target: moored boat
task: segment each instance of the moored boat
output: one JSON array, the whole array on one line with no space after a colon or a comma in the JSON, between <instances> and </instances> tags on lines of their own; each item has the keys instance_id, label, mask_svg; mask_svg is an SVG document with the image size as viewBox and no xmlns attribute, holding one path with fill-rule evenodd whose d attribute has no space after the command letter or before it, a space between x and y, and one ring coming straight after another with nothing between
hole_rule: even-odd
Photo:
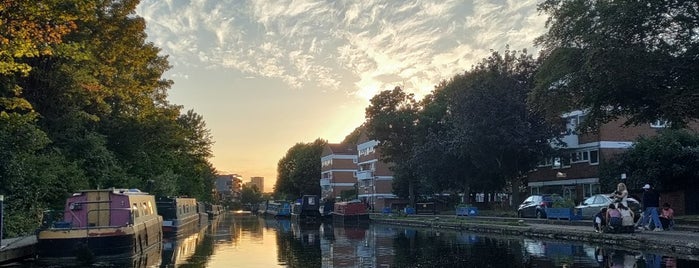
<instances>
[{"instance_id":1,"label":"moored boat","mask_svg":"<svg viewBox=\"0 0 699 268\"><path fill-rule=\"evenodd\" d=\"M206 211L208 215L209 219L213 219L224 213L224 209L222 205L219 205L207 203L206 206Z\"/></svg>"},{"instance_id":2,"label":"moored boat","mask_svg":"<svg viewBox=\"0 0 699 268\"><path fill-rule=\"evenodd\" d=\"M356 201L339 202L334 204L333 217L333 222L341 224L361 224L369 222L369 215L366 204L355 200Z\"/></svg>"},{"instance_id":3,"label":"moored boat","mask_svg":"<svg viewBox=\"0 0 699 268\"><path fill-rule=\"evenodd\" d=\"M177 197L164 197L160 196L156 198L156 203L159 215L163 216L163 223L162 227L164 236L178 236L185 233L189 233L197 228L199 224L199 215L197 211L197 202L195 198Z\"/></svg>"},{"instance_id":4,"label":"moored boat","mask_svg":"<svg viewBox=\"0 0 699 268\"><path fill-rule=\"evenodd\" d=\"M73 262L80 262L96 260L107 260L133 258L146 253L153 248L160 248L162 239L162 217L158 215L154 196L135 189L115 189L84 190L74 194L66 200L65 207L60 221L46 221L37 234L37 256L39 261L44 262L56 263L64 261Z\"/></svg>"},{"instance_id":5,"label":"moored boat","mask_svg":"<svg viewBox=\"0 0 699 268\"><path fill-rule=\"evenodd\" d=\"M321 215L319 210L320 206L319 201L319 197L315 195L305 195L300 199L293 204L291 213L292 219L298 222L303 223L311 223L320 222L321 218Z\"/></svg>"},{"instance_id":6,"label":"moored boat","mask_svg":"<svg viewBox=\"0 0 699 268\"><path fill-rule=\"evenodd\" d=\"M291 212L291 206L289 202L287 201L269 201L267 204L266 211L265 211L267 215L270 215L276 217L289 217Z\"/></svg>"}]
</instances>

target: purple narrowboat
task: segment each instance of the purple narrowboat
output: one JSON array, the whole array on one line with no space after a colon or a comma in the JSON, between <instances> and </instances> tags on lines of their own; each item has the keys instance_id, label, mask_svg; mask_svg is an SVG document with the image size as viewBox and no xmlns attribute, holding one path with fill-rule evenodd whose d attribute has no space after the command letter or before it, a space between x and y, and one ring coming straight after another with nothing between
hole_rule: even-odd
<instances>
[{"instance_id":1,"label":"purple narrowboat","mask_svg":"<svg viewBox=\"0 0 699 268\"><path fill-rule=\"evenodd\" d=\"M108 260L139 257L153 248L160 248L162 240L162 217L158 214L154 196L135 189L113 189L84 190L74 194L67 199L63 212L58 215L61 219L57 221L44 221L44 226L38 231L37 257L41 262L83 261L81 257L93 260Z\"/></svg>"}]
</instances>

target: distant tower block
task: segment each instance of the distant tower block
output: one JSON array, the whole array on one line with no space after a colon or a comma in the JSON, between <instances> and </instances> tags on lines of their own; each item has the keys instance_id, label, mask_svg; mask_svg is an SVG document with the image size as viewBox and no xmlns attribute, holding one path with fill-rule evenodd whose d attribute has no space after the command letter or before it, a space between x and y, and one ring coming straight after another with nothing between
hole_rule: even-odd
<instances>
[{"instance_id":1,"label":"distant tower block","mask_svg":"<svg viewBox=\"0 0 699 268\"><path fill-rule=\"evenodd\" d=\"M252 185L256 185L260 192L264 192L264 177L251 177L251 183Z\"/></svg>"}]
</instances>

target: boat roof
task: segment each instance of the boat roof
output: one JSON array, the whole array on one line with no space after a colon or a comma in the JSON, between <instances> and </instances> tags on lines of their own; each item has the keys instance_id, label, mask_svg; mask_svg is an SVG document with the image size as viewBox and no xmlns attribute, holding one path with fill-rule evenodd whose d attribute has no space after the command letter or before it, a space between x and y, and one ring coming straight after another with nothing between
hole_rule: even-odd
<instances>
[{"instance_id":1,"label":"boat roof","mask_svg":"<svg viewBox=\"0 0 699 268\"><path fill-rule=\"evenodd\" d=\"M73 194L73 196L79 195L83 193L92 192L111 192L117 194L141 195L147 195L149 194L145 192L141 192L139 189L133 188L129 189L123 188L108 188L106 189L91 189L81 190Z\"/></svg>"}]
</instances>

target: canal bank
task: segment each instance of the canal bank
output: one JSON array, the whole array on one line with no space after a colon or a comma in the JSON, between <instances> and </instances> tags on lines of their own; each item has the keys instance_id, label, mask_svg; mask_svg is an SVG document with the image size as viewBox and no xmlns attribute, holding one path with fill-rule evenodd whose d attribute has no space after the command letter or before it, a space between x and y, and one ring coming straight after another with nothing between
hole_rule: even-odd
<instances>
[{"instance_id":1,"label":"canal bank","mask_svg":"<svg viewBox=\"0 0 699 268\"><path fill-rule=\"evenodd\" d=\"M373 223L437 229L449 229L468 232L520 236L534 238L562 240L573 241L594 244L602 244L632 250L648 251L681 256L694 260L699 260L699 234L697 226L678 226L676 230L659 232L651 231L636 232L629 234L621 234L599 233L593 232L591 221L559 221L476 216L460 217L439 215L421 216L402 216L372 215L371 219Z\"/></svg>"}]
</instances>

